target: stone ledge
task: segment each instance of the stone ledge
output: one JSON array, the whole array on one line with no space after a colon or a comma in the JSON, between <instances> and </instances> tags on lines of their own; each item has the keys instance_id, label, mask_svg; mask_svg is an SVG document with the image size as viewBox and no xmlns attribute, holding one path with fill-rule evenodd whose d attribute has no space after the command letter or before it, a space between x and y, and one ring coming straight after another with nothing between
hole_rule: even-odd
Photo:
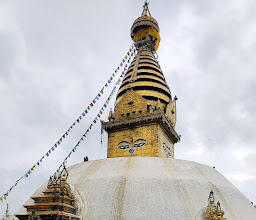
<instances>
[{"instance_id":1,"label":"stone ledge","mask_svg":"<svg viewBox=\"0 0 256 220\"><path fill-rule=\"evenodd\" d=\"M151 123L155 121L157 121L161 123L172 137L175 142L173 143L176 143L180 141L180 135L177 134L171 123L166 117L164 114L165 113L161 111L156 113L148 114L135 117L117 120L109 122L106 122L101 120L102 129L106 130L107 132L111 130L124 127L126 125L136 124L145 123Z\"/></svg>"}]
</instances>

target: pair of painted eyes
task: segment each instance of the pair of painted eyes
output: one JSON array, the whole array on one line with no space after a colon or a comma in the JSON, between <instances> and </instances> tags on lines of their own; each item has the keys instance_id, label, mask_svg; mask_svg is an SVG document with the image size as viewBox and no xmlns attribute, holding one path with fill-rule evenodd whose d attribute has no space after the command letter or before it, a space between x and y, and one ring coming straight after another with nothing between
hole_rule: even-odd
<instances>
[{"instance_id":1,"label":"pair of painted eyes","mask_svg":"<svg viewBox=\"0 0 256 220\"><path fill-rule=\"evenodd\" d=\"M142 139L138 139L138 141L137 139L133 145L133 148L137 148L142 147L146 144L146 141ZM122 150L128 149L130 148L130 144L128 142L124 141L123 141L121 143L120 141L118 148Z\"/></svg>"}]
</instances>

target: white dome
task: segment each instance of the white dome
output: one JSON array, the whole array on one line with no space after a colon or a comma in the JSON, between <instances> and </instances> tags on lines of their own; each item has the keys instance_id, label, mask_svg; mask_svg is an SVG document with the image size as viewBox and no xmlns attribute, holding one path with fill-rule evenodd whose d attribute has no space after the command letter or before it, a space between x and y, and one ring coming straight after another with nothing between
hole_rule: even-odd
<instances>
[{"instance_id":1,"label":"white dome","mask_svg":"<svg viewBox=\"0 0 256 220\"><path fill-rule=\"evenodd\" d=\"M203 220L204 211L208 204L208 200L209 192L213 189L216 201L220 201L221 207L225 212L224 217L230 220L256 220L256 209L244 195L240 192L223 176L216 170L208 166L194 162L168 158L168 159L153 157L133 157L129 158L123 157L121 158L113 158L86 162L75 165L68 168L69 174L67 181L70 184L72 191L76 197L76 201L79 207L78 214L81 219L125 219L129 220L138 219L151 219L196 220ZM31 197L41 194L47 185L45 184L35 192ZM22 214L26 213L25 208L21 208L16 214ZM25 204L31 204L34 200L30 199Z\"/></svg>"}]
</instances>

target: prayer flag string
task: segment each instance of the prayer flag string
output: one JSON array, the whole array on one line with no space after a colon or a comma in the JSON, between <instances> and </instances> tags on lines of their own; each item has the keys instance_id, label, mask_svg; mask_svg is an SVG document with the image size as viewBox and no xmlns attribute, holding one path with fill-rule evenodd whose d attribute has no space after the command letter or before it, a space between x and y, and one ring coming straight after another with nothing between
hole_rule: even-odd
<instances>
[{"instance_id":1,"label":"prayer flag string","mask_svg":"<svg viewBox=\"0 0 256 220\"><path fill-rule=\"evenodd\" d=\"M129 66L125 65L124 70L115 85L107 99L100 110L97 114L93 121L85 132L79 140L74 147L66 157L62 163L58 168L55 173L55 174L59 173L62 167L64 167L67 162L68 158L70 158L71 154L75 152L76 152L76 150L79 146L82 141L85 141L85 139L92 128L97 122L100 118L104 111L104 109L106 109L112 97L113 97L118 85L122 82L122 78L123 78ZM130 58L129 56L128 62L129 63ZM127 59L128 58L126 55L125 59ZM121 61L124 62L124 61L125 60ZM135 51L134 52L135 54Z\"/></svg>"},{"instance_id":2,"label":"prayer flag string","mask_svg":"<svg viewBox=\"0 0 256 220\"><path fill-rule=\"evenodd\" d=\"M28 178L30 174L34 171L34 169L42 163L45 158L50 156L51 152L53 152L55 148L57 148L68 135L71 131L75 125L81 121L83 117L85 117L89 111L95 104L100 98L103 95L105 87L108 87L111 83L114 78L117 74L123 65L124 66L124 70L118 80L116 84L110 94L105 103L89 127L72 150L65 159L61 166L58 168L57 172L59 172L59 169L63 166L64 166L67 160L70 156L71 154L75 152L76 149L79 145L81 143L92 128L93 127L93 123L96 124L98 120L103 113L108 104L116 89L117 85L119 85L120 84L125 73L128 68L128 64L125 64L125 62L130 63L130 59L134 56L136 52L134 44L133 44L125 56L122 60L120 64L115 71L111 76L107 82L93 100L77 119L69 128L59 139L40 159L40 160L27 171L26 174L21 177L17 180L13 186L11 186L9 190L0 197L0 201L3 203L4 200L6 200L9 194L12 190L12 189L18 185L19 181L20 181L24 178Z\"/></svg>"}]
</instances>

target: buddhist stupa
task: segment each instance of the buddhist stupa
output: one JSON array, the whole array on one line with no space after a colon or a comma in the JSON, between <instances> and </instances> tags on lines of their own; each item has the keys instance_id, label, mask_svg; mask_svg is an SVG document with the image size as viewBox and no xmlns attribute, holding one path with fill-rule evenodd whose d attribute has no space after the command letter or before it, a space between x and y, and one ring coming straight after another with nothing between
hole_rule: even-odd
<instances>
[{"instance_id":1,"label":"buddhist stupa","mask_svg":"<svg viewBox=\"0 0 256 220\"><path fill-rule=\"evenodd\" d=\"M170 89L159 64L155 57L155 53L160 43L159 26L157 21L151 15L146 1L141 16L134 21L131 30L131 37L134 42L137 52L127 71L117 94L114 109L110 111L107 123L102 121L102 128L108 132L108 144L107 159L83 162L64 169L59 175L51 176L48 182L39 188L16 214L19 219L23 220L37 216L43 219L78 219L82 220L115 219L133 220L138 219L145 219L202 220L207 219L256 220L256 209L247 198L222 175L215 169L206 165L190 161L175 159L174 144L180 141L180 136L175 129L176 121L176 107L177 97L171 95Z\"/></svg>"}]
</instances>

